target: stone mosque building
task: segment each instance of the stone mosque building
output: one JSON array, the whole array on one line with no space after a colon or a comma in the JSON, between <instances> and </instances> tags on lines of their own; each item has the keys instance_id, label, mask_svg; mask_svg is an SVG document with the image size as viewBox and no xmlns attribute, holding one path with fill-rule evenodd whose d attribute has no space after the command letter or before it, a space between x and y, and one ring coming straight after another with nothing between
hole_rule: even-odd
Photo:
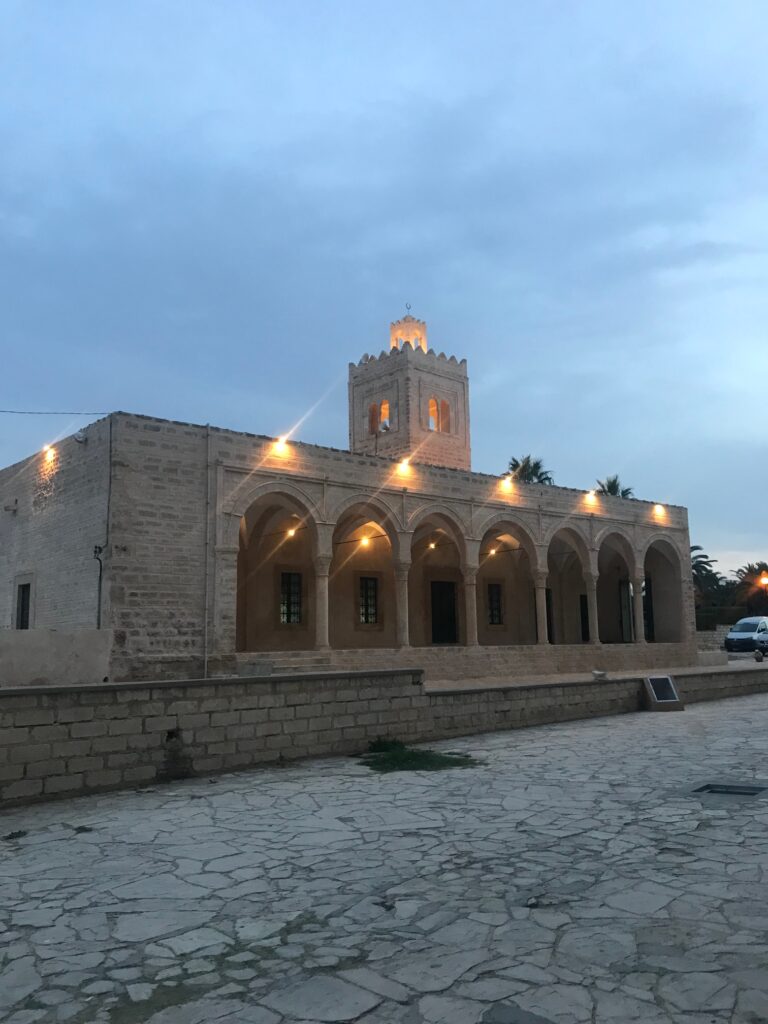
<instances>
[{"instance_id":1,"label":"stone mosque building","mask_svg":"<svg viewBox=\"0 0 768 1024\"><path fill-rule=\"evenodd\" d=\"M525 678L546 674L693 664L696 660L687 510L471 472L468 364L428 348L426 324L409 316L391 325L389 350L349 365L349 450L117 412L0 474L0 683L87 682L381 667L422 667L432 679Z\"/></svg>"}]
</instances>

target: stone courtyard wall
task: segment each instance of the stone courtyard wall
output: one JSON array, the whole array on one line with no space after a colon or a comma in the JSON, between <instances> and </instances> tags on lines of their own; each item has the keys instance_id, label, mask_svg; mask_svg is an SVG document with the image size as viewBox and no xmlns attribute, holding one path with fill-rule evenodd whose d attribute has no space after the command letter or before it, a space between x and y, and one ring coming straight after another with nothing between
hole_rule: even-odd
<instances>
[{"instance_id":1,"label":"stone courtyard wall","mask_svg":"<svg viewBox=\"0 0 768 1024\"><path fill-rule=\"evenodd\" d=\"M361 752L376 736L396 737L410 742L634 711L641 707L641 679L515 686L445 692L425 692L419 671L395 671L173 683L111 684L82 688L44 687L0 691L0 804L132 786L197 774L236 770L284 759ZM690 702L768 691L768 669L756 666L736 671L682 672L677 679L683 700Z\"/></svg>"}]
</instances>

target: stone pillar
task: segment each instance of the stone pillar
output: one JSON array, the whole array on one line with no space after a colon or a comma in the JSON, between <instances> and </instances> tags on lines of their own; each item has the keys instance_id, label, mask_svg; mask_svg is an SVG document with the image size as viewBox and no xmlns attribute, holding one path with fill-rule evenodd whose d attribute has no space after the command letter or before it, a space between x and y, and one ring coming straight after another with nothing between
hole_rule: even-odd
<instances>
[{"instance_id":1,"label":"stone pillar","mask_svg":"<svg viewBox=\"0 0 768 1024\"><path fill-rule=\"evenodd\" d=\"M396 606L396 643L399 648L404 648L410 646L409 633L409 615L408 586L410 563L406 562L398 562L395 566Z\"/></svg>"},{"instance_id":2,"label":"stone pillar","mask_svg":"<svg viewBox=\"0 0 768 1024\"><path fill-rule=\"evenodd\" d=\"M588 613L589 635L591 644L599 644L599 620L597 598L597 576L592 573L584 573L584 579L587 591Z\"/></svg>"},{"instance_id":3,"label":"stone pillar","mask_svg":"<svg viewBox=\"0 0 768 1024\"><path fill-rule=\"evenodd\" d=\"M477 566L466 567L463 571L465 602L466 636L466 646L478 646L477 611L476 578L478 570Z\"/></svg>"},{"instance_id":4,"label":"stone pillar","mask_svg":"<svg viewBox=\"0 0 768 1024\"><path fill-rule=\"evenodd\" d=\"M329 579L330 559L326 557L317 557L314 562L315 576L315 649L324 650L330 648L329 637Z\"/></svg>"},{"instance_id":5,"label":"stone pillar","mask_svg":"<svg viewBox=\"0 0 768 1024\"><path fill-rule=\"evenodd\" d=\"M634 643L646 643L645 631L643 593L644 577L637 577L632 581L633 591L633 609L634 631Z\"/></svg>"},{"instance_id":6,"label":"stone pillar","mask_svg":"<svg viewBox=\"0 0 768 1024\"><path fill-rule=\"evenodd\" d=\"M550 640L548 632L546 595L548 576L547 572L539 572L536 577L535 584L536 612L537 640L537 644L549 644Z\"/></svg>"}]
</instances>

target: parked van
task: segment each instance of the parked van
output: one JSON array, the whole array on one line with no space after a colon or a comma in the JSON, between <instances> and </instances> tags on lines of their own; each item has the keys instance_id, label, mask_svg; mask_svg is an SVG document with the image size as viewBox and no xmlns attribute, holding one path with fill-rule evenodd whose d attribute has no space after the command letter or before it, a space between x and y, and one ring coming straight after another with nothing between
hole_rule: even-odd
<instances>
[{"instance_id":1,"label":"parked van","mask_svg":"<svg viewBox=\"0 0 768 1024\"><path fill-rule=\"evenodd\" d=\"M729 652L746 651L755 651L758 639L762 640L768 637L768 617L764 616L743 618L731 627L724 641L725 650Z\"/></svg>"}]
</instances>

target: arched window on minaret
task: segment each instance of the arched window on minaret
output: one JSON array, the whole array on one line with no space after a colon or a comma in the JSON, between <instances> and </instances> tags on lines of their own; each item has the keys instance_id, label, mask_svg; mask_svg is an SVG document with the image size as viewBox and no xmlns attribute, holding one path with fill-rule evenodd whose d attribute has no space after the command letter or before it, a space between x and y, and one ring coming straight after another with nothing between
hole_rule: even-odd
<instances>
[{"instance_id":1,"label":"arched window on minaret","mask_svg":"<svg viewBox=\"0 0 768 1024\"><path fill-rule=\"evenodd\" d=\"M437 399L434 397L430 397L428 404L428 429L431 431L435 431L439 430L439 412Z\"/></svg>"},{"instance_id":2,"label":"arched window on minaret","mask_svg":"<svg viewBox=\"0 0 768 1024\"><path fill-rule=\"evenodd\" d=\"M389 429L390 425L390 402L385 398L381 403L379 417L379 427L382 429Z\"/></svg>"},{"instance_id":3,"label":"arched window on minaret","mask_svg":"<svg viewBox=\"0 0 768 1024\"><path fill-rule=\"evenodd\" d=\"M374 435L378 434L379 420L379 409L377 403L374 403L369 406L368 415L368 428L369 434Z\"/></svg>"},{"instance_id":4,"label":"arched window on minaret","mask_svg":"<svg viewBox=\"0 0 768 1024\"><path fill-rule=\"evenodd\" d=\"M441 400L440 405L439 429L441 432L450 433L451 429L450 403L446 400Z\"/></svg>"}]
</instances>

